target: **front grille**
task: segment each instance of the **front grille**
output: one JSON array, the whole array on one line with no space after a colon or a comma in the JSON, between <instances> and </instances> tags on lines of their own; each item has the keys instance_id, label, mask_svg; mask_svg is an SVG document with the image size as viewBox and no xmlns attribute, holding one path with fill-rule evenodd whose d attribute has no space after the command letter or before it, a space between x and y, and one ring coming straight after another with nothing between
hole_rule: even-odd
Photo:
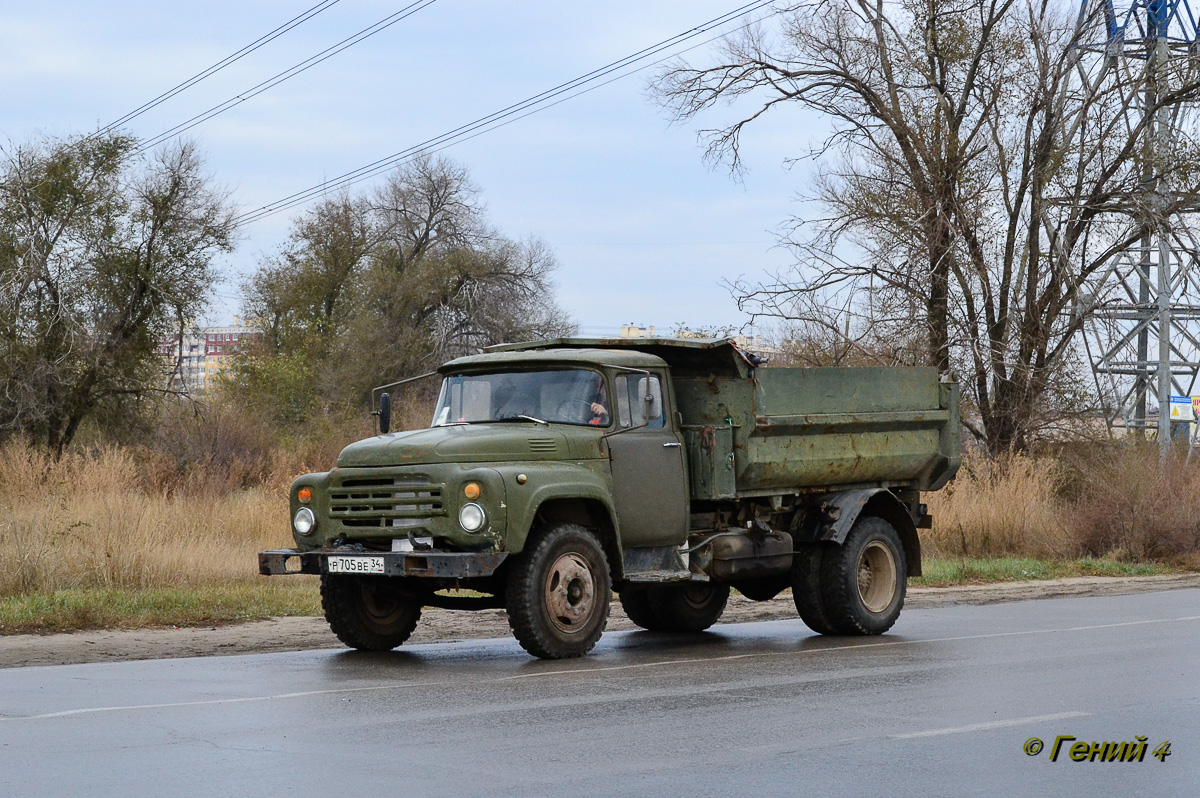
<instances>
[{"instance_id":1,"label":"front grille","mask_svg":"<svg viewBox=\"0 0 1200 798\"><path fill-rule=\"evenodd\" d=\"M404 528L425 526L429 518L447 515L442 503L444 485L432 483L426 476L408 476L401 478L348 478L330 487L330 514L332 519L339 521L346 527L400 527Z\"/></svg>"}]
</instances>

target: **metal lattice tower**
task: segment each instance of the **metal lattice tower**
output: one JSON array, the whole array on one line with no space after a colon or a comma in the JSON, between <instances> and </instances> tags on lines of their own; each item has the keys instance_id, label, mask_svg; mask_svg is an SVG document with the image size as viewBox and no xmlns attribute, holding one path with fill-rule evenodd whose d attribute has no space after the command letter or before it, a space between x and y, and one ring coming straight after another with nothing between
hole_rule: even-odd
<instances>
[{"instance_id":1,"label":"metal lattice tower","mask_svg":"<svg viewBox=\"0 0 1200 798\"><path fill-rule=\"evenodd\" d=\"M1187 0L1132 0L1121 10L1113 0L1081 0L1082 45L1077 49L1078 69L1086 89L1094 95L1105 91L1119 96L1128 131L1143 123L1140 186L1122 203L1132 226L1143 231L1138 245L1114 256L1090 295L1093 312L1083 336L1110 427L1120 418L1128 429L1144 430L1148 426L1147 397L1154 396L1158 405L1158 436L1164 455L1170 448L1169 396L1193 394L1200 366L1200 247L1188 223L1200 206L1171 195L1160 175L1171 167L1172 147L1184 125L1194 124L1192 110L1181 102L1155 108L1176 87L1196 80L1200 65L1196 19Z\"/></svg>"}]
</instances>

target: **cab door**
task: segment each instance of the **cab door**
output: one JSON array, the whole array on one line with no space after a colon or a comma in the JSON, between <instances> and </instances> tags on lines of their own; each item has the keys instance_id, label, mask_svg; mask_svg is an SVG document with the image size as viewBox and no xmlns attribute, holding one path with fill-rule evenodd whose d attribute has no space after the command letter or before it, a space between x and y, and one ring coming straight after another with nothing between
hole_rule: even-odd
<instances>
[{"instance_id":1,"label":"cab door","mask_svg":"<svg viewBox=\"0 0 1200 798\"><path fill-rule=\"evenodd\" d=\"M686 540L689 520L689 506L682 439L670 413L665 412L664 381L659 373L631 372L618 374L614 379L615 409L615 434L608 436L614 499L623 547L679 546Z\"/></svg>"}]
</instances>

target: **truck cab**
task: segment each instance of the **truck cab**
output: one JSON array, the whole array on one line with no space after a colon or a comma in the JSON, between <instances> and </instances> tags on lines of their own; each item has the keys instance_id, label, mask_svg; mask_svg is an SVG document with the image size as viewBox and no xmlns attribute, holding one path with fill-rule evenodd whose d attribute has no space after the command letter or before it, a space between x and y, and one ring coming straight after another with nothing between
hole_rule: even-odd
<instances>
[{"instance_id":1,"label":"truck cab","mask_svg":"<svg viewBox=\"0 0 1200 798\"><path fill-rule=\"evenodd\" d=\"M438 368L441 387L428 429L387 432L346 446L331 471L300 476L290 488L295 548L259 553L261 574L319 573L325 616L340 640L355 648L378 650L397 647L413 632L423 607L506 608L515 637L528 652L545 659L578 656L590 651L604 630L614 588L631 620L650 630L701 631L718 620L732 588L761 601L791 587L801 617L816 631L828 634L878 634L892 625L903 603L905 578L921 568L917 527L928 522L918 491L939 488L957 467L957 389L926 369L764 369L731 341L560 339L497 347ZM839 384L851 393L830 398Z\"/></svg>"}]
</instances>

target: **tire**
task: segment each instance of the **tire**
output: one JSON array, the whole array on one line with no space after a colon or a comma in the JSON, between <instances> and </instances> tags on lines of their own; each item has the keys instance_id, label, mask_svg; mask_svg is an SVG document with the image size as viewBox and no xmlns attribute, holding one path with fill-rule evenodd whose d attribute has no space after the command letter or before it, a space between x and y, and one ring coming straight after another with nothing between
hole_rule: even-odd
<instances>
[{"instance_id":1,"label":"tire","mask_svg":"<svg viewBox=\"0 0 1200 798\"><path fill-rule=\"evenodd\" d=\"M902 609L906 589L907 567L903 546L894 528L881 518L866 517L856 521L842 546L826 552L820 567L821 593L825 612L837 635L878 635L890 629Z\"/></svg>"},{"instance_id":2,"label":"tire","mask_svg":"<svg viewBox=\"0 0 1200 798\"><path fill-rule=\"evenodd\" d=\"M542 659L560 659L578 657L590 651L603 633L609 615L611 595L611 577L606 557L595 537L581 526L562 523L542 528L531 534L524 551L515 561L508 577L505 596L509 623L518 642L529 653Z\"/></svg>"},{"instance_id":3,"label":"tire","mask_svg":"<svg viewBox=\"0 0 1200 798\"><path fill-rule=\"evenodd\" d=\"M657 585L648 589L648 600L659 623L658 629L663 631L695 633L708 629L720 618L726 606L731 591L727 583L692 582L679 585Z\"/></svg>"},{"instance_id":4,"label":"tire","mask_svg":"<svg viewBox=\"0 0 1200 798\"><path fill-rule=\"evenodd\" d=\"M644 629L652 631L663 631L665 627L655 611L654 606L650 598L650 591L645 587L629 587L619 592L620 603L625 614L633 623Z\"/></svg>"},{"instance_id":5,"label":"tire","mask_svg":"<svg viewBox=\"0 0 1200 798\"><path fill-rule=\"evenodd\" d=\"M320 592L326 620L338 639L351 648L370 651L387 651L397 647L410 637L421 615L421 606L394 581L386 577L322 574Z\"/></svg>"},{"instance_id":6,"label":"tire","mask_svg":"<svg viewBox=\"0 0 1200 798\"><path fill-rule=\"evenodd\" d=\"M801 544L794 557L791 578L792 593L794 602L802 621L814 632L825 635L835 634L835 628L826 611L821 588L821 567L826 555L831 556L835 554L836 545L828 542Z\"/></svg>"}]
</instances>

